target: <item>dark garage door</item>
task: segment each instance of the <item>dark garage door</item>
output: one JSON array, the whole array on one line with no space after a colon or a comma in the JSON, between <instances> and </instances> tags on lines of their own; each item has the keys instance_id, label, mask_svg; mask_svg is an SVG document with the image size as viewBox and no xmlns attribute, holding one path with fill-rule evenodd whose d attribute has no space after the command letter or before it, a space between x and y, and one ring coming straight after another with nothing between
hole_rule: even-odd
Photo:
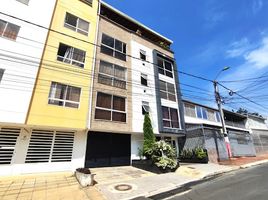
<instances>
[{"instance_id":1,"label":"dark garage door","mask_svg":"<svg viewBox=\"0 0 268 200\"><path fill-rule=\"evenodd\" d=\"M93 132L89 132L88 135L86 156L85 167L98 167L119 166L130 165L131 143L131 135L129 134L117 134L111 133Z\"/></svg>"}]
</instances>

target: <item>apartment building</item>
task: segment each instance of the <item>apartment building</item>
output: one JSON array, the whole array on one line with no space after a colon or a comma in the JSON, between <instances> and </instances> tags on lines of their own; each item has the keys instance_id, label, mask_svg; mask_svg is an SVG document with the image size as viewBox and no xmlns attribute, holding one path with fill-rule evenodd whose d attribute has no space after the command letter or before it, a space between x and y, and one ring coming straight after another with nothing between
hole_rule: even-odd
<instances>
[{"instance_id":1,"label":"apartment building","mask_svg":"<svg viewBox=\"0 0 268 200\"><path fill-rule=\"evenodd\" d=\"M39 67L47 36L48 30L33 24L38 24L44 27L49 27L55 4L54 0L41 1L35 0L2 0L0 8L0 81L0 146L0 175L6 175L14 173L20 173L21 165L25 160L21 157L25 150L27 144L26 137L30 137L28 131L25 125L30 102ZM27 22L32 22L32 24Z\"/></svg>"},{"instance_id":2,"label":"apartment building","mask_svg":"<svg viewBox=\"0 0 268 200\"><path fill-rule=\"evenodd\" d=\"M206 106L187 100L183 100L184 105L184 109L186 132L186 139L184 147L186 149L192 149L196 147L203 147L208 150L209 160L212 162L217 162L220 160L224 160L228 159L228 154L225 143L224 138L222 131L222 125L220 117L218 110L210 107ZM246 156L254 156L256 155L251 135L250 134L250 130L246 127L247 117L243 115L225 110L224 111L224 118L226 126L228 137L230 142L231 152L233 157Z\"/></svg>"},{"instance_id":3,"label":"apartment building","mask_svg":"<svg viewBox=\"0 0 268 200\"><path fill-rule=\"evenodd\" d=\"M28 30L28 35L22 35L31 41L36 40L38 44L46 45L41 49L36 49L29 45L32 48L26 53L27 48L23 48L20 53L24 53L31 58L36 54L41 58L41 62L37 63L33 66L27 62L25 68L31 67L33 79L26 79L31 82L31 90L27 94L27 103L22 104L10 103L16 99L24 103L26 95L19 96L20 92L30 88L22 83L18 83L21 88L14 95L14 99L10 99L6 105L19 105L23 107L24 111L24 115L19 122L24 123L23 129L17 129L18 140L14 140L13 153L7 166L11 174L40 172L73 170L78 167L84 166L84 157L86 146L86 134L91 91L92 73L94 62L95 41L97 24L97 16L98 4L97 0L69 0L45 1L45 3L36 0L24 1L20 6L29 6L29 10L19 11L14 10L13 4L19 1L14 1L12 4L8 2L4 4L11 9L18 18L18 13L24 13L26 20L44 26L41 30L46 30L40 37L40 29ZM35 14L30 18L26 18L30 12ZM10 132L10 130L5 128L1 131ZM19 31L23 32L23 26ZM15 80L20 80L17 76ZM7 137L12 137L6 133ZM9 174L5 170L4 174ZM18 73L22 76L24 73ZM3 79L5 82L5 73ZM20 116L15 113L14 116Z\"/></svg>"},{"instance_id":4,"label":"apartment building","mask_svg":"<svg viewBox=\"0 0 268 200\"><path fill-rule=\"evenodd\" d=\"M172 41L168 39L107 4L102 1L100 9L100 14L97 44L101 47L97 49L96 56L96 64L94 72L94 77L92 105L90 121L90 131L88 132L86 158L86 167L114 166L121 165L130 165L131 161L138 158L138 149L142 147L143 141L142 127L145 113L149 113L155 134L168 140L178 149L178 137L183 134L183 126L181 122L180 109L180 99L176 66L174 59L174 54L170 49Z\"/></svg>"}]
</instances>

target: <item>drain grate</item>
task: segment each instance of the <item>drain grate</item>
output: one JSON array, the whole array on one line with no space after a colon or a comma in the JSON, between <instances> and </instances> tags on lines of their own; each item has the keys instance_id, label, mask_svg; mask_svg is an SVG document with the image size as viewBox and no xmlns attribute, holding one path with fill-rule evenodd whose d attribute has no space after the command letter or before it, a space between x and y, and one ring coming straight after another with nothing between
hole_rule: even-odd
<instances>
[{"instance_id":1,"label":"drain grate","mask_svg":"<svg viewBox=\"0 0 268 200\"><path fill-rule=\"evenodd\" d=\"M132 186L127 184L121 184L114 186L114 189L118 191L128 191L132 189Z\"/></svg>"}]
</instances>

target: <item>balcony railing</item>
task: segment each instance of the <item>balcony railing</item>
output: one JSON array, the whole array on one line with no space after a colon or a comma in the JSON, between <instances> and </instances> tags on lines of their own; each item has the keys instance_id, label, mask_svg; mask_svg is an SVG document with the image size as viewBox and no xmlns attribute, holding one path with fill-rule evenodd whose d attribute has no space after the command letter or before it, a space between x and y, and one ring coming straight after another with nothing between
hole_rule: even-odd
<instances>
[{"instance_id":1,"label":"balcony railing","mask_svg":"<svg viewBox=\"0 0 268 200\"><path fill-rule=\"evenodd\" d=\"M236 122L225 120L225 124L231 126L239 128L245 128L245 124L242 122Z\"/></svg>"}]
</instances>

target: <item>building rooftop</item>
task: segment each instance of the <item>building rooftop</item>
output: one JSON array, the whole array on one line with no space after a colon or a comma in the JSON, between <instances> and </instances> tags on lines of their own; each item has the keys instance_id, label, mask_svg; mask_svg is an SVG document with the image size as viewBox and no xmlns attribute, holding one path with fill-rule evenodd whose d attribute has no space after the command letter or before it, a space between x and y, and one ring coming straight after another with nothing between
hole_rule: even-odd
<instances>
[{"instance_id":1,"label":"building rooftop","mask_svg":"<svg viewBox=\"0 0 268 200\"><path fill-rule=\"evenodd\" d=\"M108 4L102 1L101 0L101 4L100 15L107 18L120 25L132 32L133 32L142 37L148 39L162 47L168 49L170 49L170 45L174 42L173 41L156 32L143 24L132 18L124 13L120 11Z\"/></svg>"}]
</instances>

